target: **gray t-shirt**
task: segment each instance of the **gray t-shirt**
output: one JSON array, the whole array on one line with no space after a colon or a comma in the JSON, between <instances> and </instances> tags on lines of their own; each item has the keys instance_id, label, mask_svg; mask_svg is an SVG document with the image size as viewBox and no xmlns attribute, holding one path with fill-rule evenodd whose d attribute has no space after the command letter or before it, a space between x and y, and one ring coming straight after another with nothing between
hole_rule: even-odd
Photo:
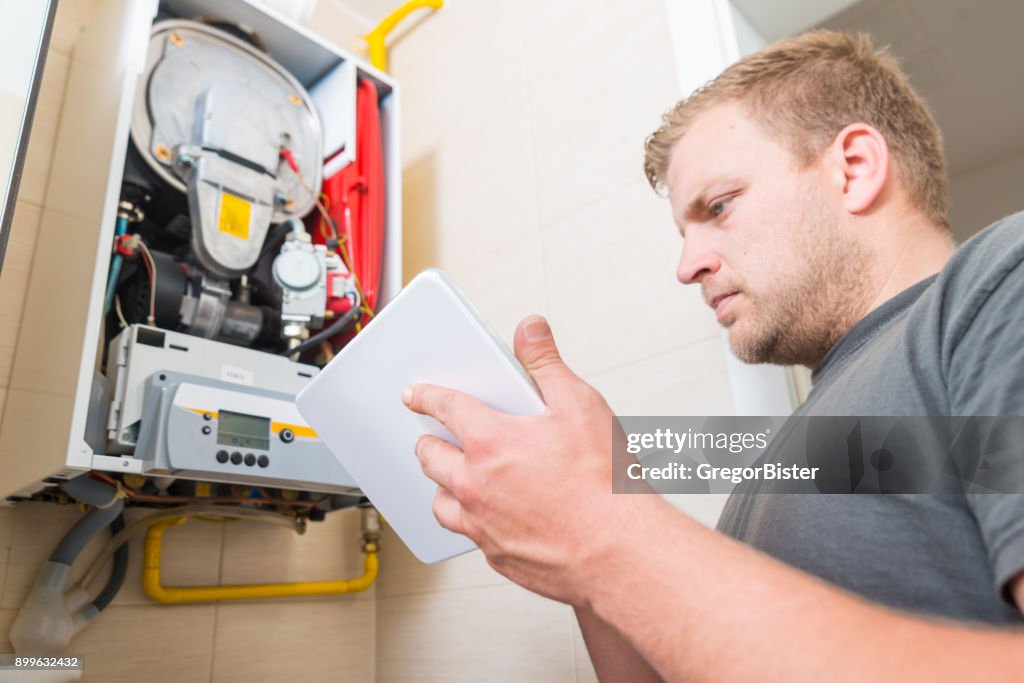
<instances>
[{"instance_id":1,"label":"gray t-shirt","mask_svg":"<svg viewBox=\"0 0 1024 683\"><path fill-rule=\"evenodd\" d=\"M1008 581L1024 569L1024 494L939 495L837 495L783 494L763 495L771 486L762 482L746 485L726 503L718 529L794 566L879 603L904 610L1005 625L1024 621L1005 590ZM872 415L917 416L1024 415L1024 212L995 223L962 246L940 273L904 291L869 314L837 342L814 373L814 388L796 415L868 416Z\"/></svg>"}]
</instances>

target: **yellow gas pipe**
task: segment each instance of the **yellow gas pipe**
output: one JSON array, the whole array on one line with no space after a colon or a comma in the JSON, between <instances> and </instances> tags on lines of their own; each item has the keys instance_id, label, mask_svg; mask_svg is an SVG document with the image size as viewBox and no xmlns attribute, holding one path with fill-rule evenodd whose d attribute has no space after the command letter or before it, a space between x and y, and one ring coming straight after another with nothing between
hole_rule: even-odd
<instances>
[{"instance_id":1,"label":"yellow gas pipe","mask_svg":"<svg viewBox=\"0 0 1024 683\"><path fill-rule=\"evenodd\" d=\"M180 517L157 522L148 527L143 549L142 586L147 596L153 600L164 604L233 600L243 600L331 595L364 591L372 586L378 574L378 544L379 534L371 530L363 533L364 573L360 576L349 580L200 586L166 586L161 583L160 568L163 533L169 528L182 523L187 519Z\"/></svg>"},{"instance_id":2,"label":"yellow gas pipe","mask_svg":"<svg viewBox=\"0 0 1024 683\"><path fill-rule=\"evenodd\" d=\"M437 11L443 7L443 0L410 0L394 11L378 24L365 38L369 46L369 59L371 64L382 71L387 71L387 57L386 38L399 22L412 12L421 8L430 8Z\"/></svg>"}]
</instances>

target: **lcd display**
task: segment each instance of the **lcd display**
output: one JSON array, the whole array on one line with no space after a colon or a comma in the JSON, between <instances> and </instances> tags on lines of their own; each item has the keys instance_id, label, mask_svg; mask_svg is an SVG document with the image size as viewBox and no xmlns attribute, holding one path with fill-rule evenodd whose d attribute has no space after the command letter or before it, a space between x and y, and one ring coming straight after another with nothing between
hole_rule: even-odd
<instances>
[{"instance_id":1,"label":"lcd display","mask_svg":"<svg viewBox=\"0 0 1024 683\"><path fill-rule=\"evenodd\" d=\"M218 414L217 444L255 449L269 450L271 420L268 418L237 413L221 410Z\"/></svg>"}]
</instances>

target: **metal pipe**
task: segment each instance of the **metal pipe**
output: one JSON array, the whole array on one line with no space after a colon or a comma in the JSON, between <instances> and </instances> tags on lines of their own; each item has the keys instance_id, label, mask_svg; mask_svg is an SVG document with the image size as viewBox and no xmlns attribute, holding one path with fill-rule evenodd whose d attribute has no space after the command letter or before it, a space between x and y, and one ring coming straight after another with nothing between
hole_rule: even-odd
<instances>
[{"instance_id":1,"label":"metal pipe","mask_svg":"<svg viewBox=\"0 0 1024 683\"><path fill-rule=\"evenodd\" d=\"M168 528L183 523L186 517L159 521L148 528L143 547L142 585L146 595L155 601L166 604L231 600L241 600L332 595L359 592L369 589L376 580L379 568L378 555L378 541L364 538L364 570L361 576L347 580L253 584L192 586L166 586L162 584L160 571L163 534Z\"/></svg>"},{"instance_id":2,"label":"metal pipe","mask_svg":"<svg viewBox=\"0 0 1024 683\"><path fill-rule=\"evenodd\" d=\"M371 64L382 71L387 71L387 57L386 38L399 22L412 12L421 8L429 8L437 11L443 7L444 0L410 0L394 11L378 24L365 38L369 46L369 59Z\"/></svg>"},{"instance_id":3,"label":"metal pipe","mask_svg":"<svg viewBox=\"0 0 1024 683\"><path fill-rule=\"evenodd\" d=\"M120 275L123 259L121 255L115 252L111 261L110 268L104 302L104 314L108 314L113 304L117 283ZM129 223L129 219L128 215L118 212L115 228L115 244L119 237L127 233L127 228Z\"/></svg>"}]
</instances>

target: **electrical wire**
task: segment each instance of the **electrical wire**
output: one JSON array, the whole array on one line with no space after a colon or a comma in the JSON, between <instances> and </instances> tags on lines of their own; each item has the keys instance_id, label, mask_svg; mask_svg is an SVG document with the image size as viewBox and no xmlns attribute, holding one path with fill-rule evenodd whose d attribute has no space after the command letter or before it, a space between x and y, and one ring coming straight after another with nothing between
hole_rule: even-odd
<instances>
[{"instance_id":1,"label":"electrical wire","mask_svg":"<svg viewBox=\"0 0 1024 683\"><path fill-rule=\"evenodd\" d=\"M329 326L324 328L301 343L293 348L282 351L280 355L289 356L300 354L316 346L322 341L328 340L335 335L345 332L350 324L357 319L358 314L363 310L359 308L352 308Z\"/></svg>"},{"instance_id":2,"label":"electrical wire","mask_svg":"<svg viewBox=\"0 0 1024 683\"><path fill-rule=\"evenodd\" d=\"M324 340L320 342L320 346L321 352L324 356L325 362L330 362L334 357L334 351L329 341Z\"/></svg>"},{"instance_id":3,"label":"electrical wire","mask_svg":"<svg viewBox=\"0 0 1024 683\"><path fill-rule=\"evenodd\" d=\"M188 518L198 516L219 516L223 519L244 519L260 521L279 525L293 530L300 534L305 533L305 525L295 519L270 511L245 508L227 508L223 506L198 504L178 507L159 511L141 518L130 524L113 536L107 544L93 560L83 574L78 585L84 588L93 583L106 563L124 543L156 522L167 519L183 517Z\"/></svg>"},{"instance_id":4,"label":"electrical wire","mask_svg":"<svg viewBox=\"0 0 1024 683\"><path fill-rule=\"evenodd\" d=\"M281 156L296 175L302 188L310 195L323 220L320 226L321 234L324 238L336 241L340 256L352 277L360 298L363 311L367 320L374 316L373 310L365 303L367 299L345 244L348 236L339 236L336 225L320 197L327 198L323 193L317 193L306 181L297 164L291 151L288 147L283 147L279 150ZM330 235L325 235L323 231L324 224L330 228ZM357 321L356 326L357 332L361 327L361 323ZM349 211L346 207L346 217Z\"/></svg>"},{"instance_id":5,"label":"electrical wire","mask_svg":"<svg viewBox=\"0 0 1024 683\"><path fill-rule=\"evenodd\" d=\"M139 239L139 246L144 256L144 262L146 266L150 281L150 300L149 315L147 321L150 326L155 326L155 300L157 281L156 265L151 252L147 246Z\"/></svg>"},{"instance_id":6,"label":"electrical wire","mask_svg":"<svg viewBox=\"0 0 1024 683\"><path fill-rule=\"evenodd\" d=\"M321 498L314 500L290 500L265 496L261 498L253 498L232 496L224 497L205 497L201 498L185 496L146 494L125 488L124 493L128 499L143 502L171 504L176 503L192 503L198 500L208 503L223 503L292 506L310 508L315 507L329 498L331 494L326 494ZM89 475L113 486L119 486L118 481L98 471L93 471Z\"/></svg>"},{"instance_id":7,"label":"electrical wire","mask_svg":"<svg viewBox=\"0 0 1024 683\"><path fill-rule=\"evenodd\" d=\"M123 313L120 300L119 295L115 294L114 301L114 309L120 325L122 329L127 328L128 324Z\"/></svg>"}]
</instances>

